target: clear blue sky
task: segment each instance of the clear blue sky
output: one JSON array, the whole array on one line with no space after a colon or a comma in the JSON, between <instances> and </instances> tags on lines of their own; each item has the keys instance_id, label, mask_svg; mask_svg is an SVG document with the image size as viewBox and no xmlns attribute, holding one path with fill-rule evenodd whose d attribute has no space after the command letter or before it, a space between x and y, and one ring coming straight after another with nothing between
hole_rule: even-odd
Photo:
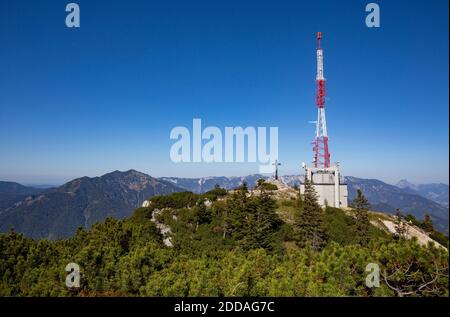
<instances>
[{"instance_id":1,"label":"clear blue sky","mask_svg":"<svg viewBox=\"0 0 450 317\"><path fill-rule=\"evenodd\" d=\"M173 164L168 153L174 141L169 139L170 130L176 126L191 126L193 118L202 118L204 126L279 126L279 151L283 174L300 173L300 162L312 159L311 142L315 127L307 122L315 119L315 33L322 30L327 84L326 109L332 159L340 161L344 174L366 178L376 178L392 183L404 178L417 183L448 182L449 147L448 112L448 1L375 1L381 6L381 29L365 27L365 6L369 1L237 1L232 0L202 1L110 1L78 0L81 10L81 29L65 28L65 6L69 1L24 1L0 0L0 179L31 183L61 183L75 177L100 175L113 170L137 169L155 176L173 176L244 175L258 172L258 164Z\"/></svg>"}]
</instances>

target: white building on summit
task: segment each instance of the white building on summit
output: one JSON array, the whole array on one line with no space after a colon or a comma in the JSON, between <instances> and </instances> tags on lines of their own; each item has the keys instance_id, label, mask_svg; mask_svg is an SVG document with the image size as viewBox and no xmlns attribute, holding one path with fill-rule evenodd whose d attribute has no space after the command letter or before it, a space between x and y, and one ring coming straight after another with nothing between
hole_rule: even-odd
<instances>
[{"instance_id":1,"label":"white building on summit","mask_svg":"<svg viewBox=\"0 0 450 317\"><path fill-rule=\"evenodd\" d=\"M347 185L341 181L341 178L338 164L336 164L327 168L305 167L305 176L313 185L318 195L318 201L321 206L327 206L338 208L348 208L348 196ZM304 182L300 186L300 191L303 195L305 187Z\"/></svg>"}]
</instances>

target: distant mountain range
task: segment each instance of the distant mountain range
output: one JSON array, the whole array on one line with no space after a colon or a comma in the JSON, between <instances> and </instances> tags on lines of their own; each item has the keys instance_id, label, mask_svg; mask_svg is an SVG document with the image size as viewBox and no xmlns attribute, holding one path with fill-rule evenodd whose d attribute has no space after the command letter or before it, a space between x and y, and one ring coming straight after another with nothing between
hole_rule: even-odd
<instances>
[{"instance_id":1,"label":"distant mountain range","mask_svg":"<svg viewBox=\"0 0 450 317\"><path fill-rule=\"evenodd\" d=\"M245 182L250 186L255 186L257 180L263 178L267 178L267 177L257 174L250 175L241 177L226 177L222 176L216 177L190 178L163 177L158 179L172 183L175 185L189 191L196 193L202 193L208 191L212 189L217 185L223 188L228 190L233 189L238 187Z\"/></svg>"},{"instance_id":2,"label":"distant mountain range","mask_svg":"<svg viewBox=\"0 0 450 317\"><path fill-rule=\"evenodd\" d=\"M87 228L109 216L117 218L124 218L130 216L135 209L146 199L154 195L165 194L184 190L177 187L172 183L157 179L136 171L131 170L126 172L117 171L94 178L84 177L73 180L59 187L45 190L33 190L18 184L3 184L0 188L0 198L5 197L6 201L2 203L4 208L0 208L0 231L4 232L12 228L34 238L65 238L74 234L77 228L81 226ZM14 202L14 187L18 191ZM8 207L4 206L9 203Z\"/></svg>"},{"instance_id":3,"label":"distant mountain range","mask_svg":"<svg viewBox=\"0 0 450 317\"><path fill-rule=\"evenodd\" d=\"M117 171L98 177L84 177L73 180L59 187L46 189L29 187L9 182L0 182L0 232L4 232L12 228L34 238L48 238L53 239L70 237L81 226L87 228L109 216L120 218L128 217L145 200L155 195L160 195L187 190L197 193L205 192L218 185L226 189L233 189L245 182L250 186L254 186L259 178L268 178L257 174L241 177L220 177L186 178L167 177L155 178L134 170L123 172ZM402 181L398 186L390 185L378 180L345 177L349 191L349 202L355 198L357 189L361 188L371 204L373 210L394 213L398 207L402 213L409 213L421 220L427 211L432 217L436 228L448 234L448 185L442 184L420 185L412 185L405 186L406 182ZM299 184L301 177L297 175L286 175L280 177L283 182L292 186Z\"/></svg>"},{"instance_id":4,"label":"distant mountain range","mask_svg":"<svg viewBox=\"0 0 450 317\"><path fill-rule=\"evenodd\" d=\"M400 188L413 194L417 194L424 197L436 202L444 206L449 207L449 186L443 183L423 184L416 185L411 183L406 180L402 180L395 185Z\"/></svg>"}]
</instances>

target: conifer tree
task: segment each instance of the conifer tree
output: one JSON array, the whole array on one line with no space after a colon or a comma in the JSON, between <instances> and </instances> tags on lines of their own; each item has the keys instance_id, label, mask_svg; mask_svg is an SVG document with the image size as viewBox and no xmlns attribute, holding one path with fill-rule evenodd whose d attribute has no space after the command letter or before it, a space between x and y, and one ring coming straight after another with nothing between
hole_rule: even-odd
<instances>
[{"instance_id":1,"label":"conifer tree","mask_svg":"<svg viewBox=\"0 0 450 317\"><path fill-rule=\"evenodd\" d=\"M232 225L232 235L239 247L244 250L248 250L258 248L263 248L269 250L273 249L274 234L281 223L276 213L276 203L264 189L260 187L260 194L256 196L247 197L245 189L241 188L233 197L231 204L230 221Z\"/></svg>"},{"instance_id":2,"label":"conifer tree","mask_svg":"<svg viewBox=\"0 0 450 317\"><path fill-rule=\"evenodd\" d=\"M394 236L401 239L406 238L408 231L407 227L405 223L402 218L403 218L401 213L399 209L396 209L396 213L394 225L395 225L395 234Z\"/></svg>"},{"instance_id":3,"label":"conifer tree","mask_svg":"<svg viewBox=\"0 0 450 317\"><path fill-rule=\"evenodd\" d=\"M369 241L369 233L370 223L368 215L368 209L370 208L370 204L359 188L357 191L357 197L354 199L352 204L355 210L356 214L356 230L358 243L363 246L367 245Z\"/></svg>"},{"instance_id":4,"label":"conifer tree","mask_svg":"<svg viewBox=\"0 0 450 317\"><path fill-rule=\"evenodd\" d=\"M273 236L276 231L281 223L280 219L276 213L277 206L275 201L267 192L263 191L260 196L255 198L256 202L256 212L257 212L254 224L251 224L255 233L256 247L267 249L272 249L273 241Z\"/></svg>"},{"instance_id":5,"label":"conifer tree","mask_svg":"<svg viewBox=\"0 0 450 317\"><path fill-rule=\"evenodd\" d=\"M245 227L249 217L251 217L252 207L249 203L249 200L247 196L248 190L245 182L241 187L237 188L232 195L227 212L226 213L225 222L227 230L236 240L241 240L244 236Z\"/></svg>"},{"instance_id":6,"label":"conifer tree","mask_svg":"<svg viewBox=\"0 0 450 317\"><path fill-rule=\"evenodd\" d=\"M203 200L200 200L194 210L196 223L196 231L197 229L199 224L209 223L211 220L211 213L208 211L206 206Z\"/></svg>"},{"instance_id":7,"label":"conifer tree","mask_svg":"<svg viewBox=\"0 0 450 317\"><path fill-rule=\"evenodd\" d=\"M256 186L257 188L261 188L261 187L265 182L265 180L263 179L258 179L257 182Z\"/></svg>"},{"instance_id":8,"label":"conifer tree","mask_svg":"<svg viewBox=\"0 0 450 317\"><path fill-rule=\"evenodd\" d=\"M300 190L300 186L299 188L298 186L297 191L298 189L297 193L296 202L296 206L299 211L303 209L303 200L302 195Z\"/></svg>"},{"instance_id":9,"label":"conifer tree","mask_svg":"<svg viewBox=\"0 0 450 317\"><path fill-rule=\"evenodd\" d=\"M233 222L235 223L240 222L239 226L235 226L235 229L233 233L233 237L235 238L237 244L241 249L245 250L249 250L258 247L258 237L257 230L260 228L256 228L258 214L257 213L257 206L254 199L248 199L239 214L238 218Z\"/></svg>"},{"instance_id":10,"label":"conifer tree","mask_svg":"<svg viewBox=\"0 0 450 317\"><path fill-rule=\"evenodd\" d=\"M424 217L424 219L422 223L422 228L425 232L430 233L434 231L434 229L431 217L427 212Z\"/></svg>"},{"instance_id":11,"label":"conifer tree","mask_svg":"<svg viewBox=\"0 0 450 317\"><path fill-rule=\"evenodd\" d=\"M323 211L318 202L317 194L313 186L309 180L305 178L304 188L305 187L301 209L297 207L296 217L294 226L296 227L297 243L301 246L310 245L315 251L319 250L325 246L327 241L327 236L324 225L323 216Z\"/></svg>"}]
</instances>

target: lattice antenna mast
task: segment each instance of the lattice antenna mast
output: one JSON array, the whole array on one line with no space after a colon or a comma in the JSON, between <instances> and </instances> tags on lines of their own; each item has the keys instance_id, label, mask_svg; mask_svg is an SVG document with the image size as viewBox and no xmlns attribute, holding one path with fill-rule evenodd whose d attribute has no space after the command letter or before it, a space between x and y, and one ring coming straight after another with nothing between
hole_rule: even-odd
<instances>
[{"instance_id":1,"label":"lattice antenna mast","mask_svg":"<svg viewBox=\"0 0 450 317\"><path fill-rule=\"evenodd\" d=\"M317 36L318 41L317 58L317 73L316 80L317 88L316 103L318 110L318 115L316 123L316 134L315 139L313 143L314 145L313 149L314 153L314 160L313 162L315 167L321 167L328 168L330 165L330 155L328 147L328 138L326 125L325 106L325 83L323 61L323 52L321 46L322 33L318 31Z\"/></svg>"}]
</instances>

